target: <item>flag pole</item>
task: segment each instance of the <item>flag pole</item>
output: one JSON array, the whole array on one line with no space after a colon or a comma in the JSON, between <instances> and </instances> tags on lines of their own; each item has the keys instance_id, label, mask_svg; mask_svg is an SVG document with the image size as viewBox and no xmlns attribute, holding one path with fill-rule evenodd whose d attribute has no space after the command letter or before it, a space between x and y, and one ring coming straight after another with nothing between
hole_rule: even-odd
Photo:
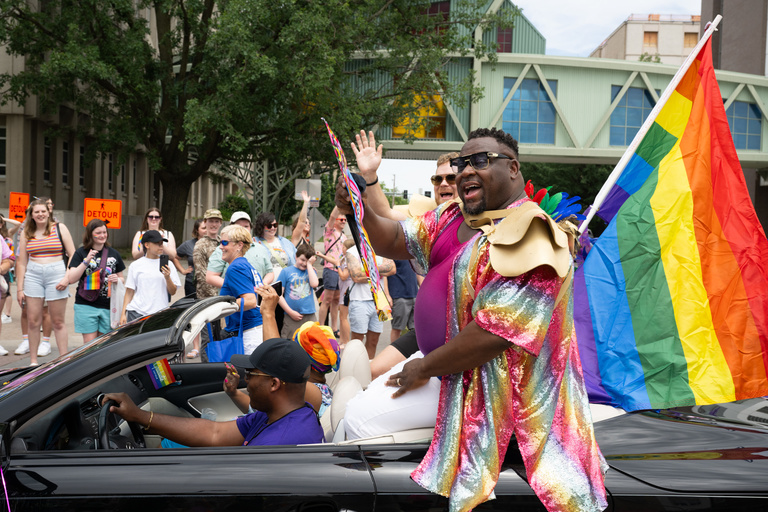
<instances>
[{"instance_id":1,"label":"flag pole","mask_svg":"<svg viewBox=\"0 0 768 512\"><path fill-rule=\"evenodd\" d=\"M590 208L585 219L579 227L579 232L584 234L589 223L597 212L616 182L623 172L631 157L650 128L661 110L678 85L701 50L716 29L723 17L718 14L712 22L708 24L702 37L673 77L662 95L616 166L595 198L594 203Z\"/></svg>"}]
</instances>

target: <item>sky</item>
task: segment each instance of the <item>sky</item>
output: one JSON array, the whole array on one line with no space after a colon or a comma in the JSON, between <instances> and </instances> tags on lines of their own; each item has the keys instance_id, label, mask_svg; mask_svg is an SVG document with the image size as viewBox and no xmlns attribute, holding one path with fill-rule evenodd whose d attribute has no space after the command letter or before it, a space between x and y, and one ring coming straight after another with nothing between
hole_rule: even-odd
<instances>
[{"instance_id":1,"label":"sky","mask_svg":"<svg viewBox=\"0 0 768 512\"><path fill-rule=\"evenodd\" d=\"M546 55L586 57L596 48L631 14L701 14L701 0L590 0L579 2L572 0L515 0L515 4L522 9L523 13L546 39ZM407 189L411 195L423 190L432 190L429 178L435 171L435 162L412 160L393 160L385 158L379 170L379 179L392 189L394 182L398 190Z\"/></svg>"}]
</instances>

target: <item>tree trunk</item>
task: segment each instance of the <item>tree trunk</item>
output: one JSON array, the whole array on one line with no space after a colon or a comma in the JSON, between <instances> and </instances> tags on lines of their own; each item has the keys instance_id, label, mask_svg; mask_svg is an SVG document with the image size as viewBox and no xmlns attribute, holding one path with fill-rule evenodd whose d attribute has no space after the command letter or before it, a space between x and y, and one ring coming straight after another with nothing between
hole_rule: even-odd
<instances>
[{"instance_id":1,"label":"tree trunk","mask_svg":"<svg viewBox=\"0 0 768 512\"><path fill-rule=\"evenodd\" d=\"M163 177L161 174L160 179L163 191L161 209L163 220L163 225L165 229L169 230L173 233L178 245L189 236L184 230L187 202L191 188L195 180L183 176Z\"/></svg>"}]
</instances>

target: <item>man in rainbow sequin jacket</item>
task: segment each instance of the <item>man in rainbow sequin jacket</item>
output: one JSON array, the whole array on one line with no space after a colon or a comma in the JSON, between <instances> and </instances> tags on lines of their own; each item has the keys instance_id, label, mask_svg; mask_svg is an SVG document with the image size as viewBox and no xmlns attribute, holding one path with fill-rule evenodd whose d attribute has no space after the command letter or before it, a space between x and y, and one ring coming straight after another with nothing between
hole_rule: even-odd
<instances>
[{"instance_id":1,"label":"man in rainbow sequin jacket","mask_svg":"<svg viewBox=\"0 0 768 512\"><path fill-rule=\"evenodd\" d=\"M365 210L364 224L376 253L394 259L410 259L427 274L417 299L415 319L419 346L425 357L408 362L401 373L393 374L387 384L396 388L392 397L398 397L424 384L432 376L442 377L439 407L434 437L427 454L411 476L420 486L450 499L450 511L465 511L491 499L511 436L515 434L531 486L548 510L603 510L607 505L603 478L607 467L595 440L573 326L572 265L567 236L524 192L524 181L519 169L517 140L502 131L482 129L473 132L452 165L461 202L451 201L420 217L398 223L378 216L371 208ZM344 213L351 211L345 189L337 186L337 204ZM445 319L437 312L447 305Z\"/></svg>"}]
</instances>

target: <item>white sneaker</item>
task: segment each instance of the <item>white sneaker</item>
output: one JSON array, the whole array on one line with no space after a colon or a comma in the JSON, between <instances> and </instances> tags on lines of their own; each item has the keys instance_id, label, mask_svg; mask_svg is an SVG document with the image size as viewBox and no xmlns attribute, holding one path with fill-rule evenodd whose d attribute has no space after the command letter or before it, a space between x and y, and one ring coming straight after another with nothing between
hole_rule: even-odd
<instances>
[{"instance_id":1,"label":"white sneaker","mask_svg":"<svg viewBox=\"0 0 768 512\"><path fill-rule=\"evenodd\" d=\"M12 317L8 316L9 315L2 314L1 318L2 324L7 324L12 322Z\"/></svg>"},{"instance_id":2,"label":"white sneaker","mask_svg":"<svg viewBox=\"0 0 768 512\"><path fill-rule=\"evenodd\" d=\"M28 340L23 340L16 350L14 352L15 355L23 355L29 353L29 344Z\"/></svg>"},{"instance_id":3,"label":"white sneaker","mask_svg":"<svg viewBox=\"0 0 768 512\"><path fill-rule=\"evenodd\" d=\"M0 356L3 356L8 355L9 352L1 345L0 346Z\"/></svg>"},{"instance_id":4,"label":"white sneaker","mask_svg":"<svg viewBox=\"0 0 768 512\"><path fill-rule=\"evenodd\" d=\"M51 352L51 347L50 342L42 342L42 340L38 348L38 353L37 351L38 356L46 356L50 354Z\"/></svg>"}]
</instances>

